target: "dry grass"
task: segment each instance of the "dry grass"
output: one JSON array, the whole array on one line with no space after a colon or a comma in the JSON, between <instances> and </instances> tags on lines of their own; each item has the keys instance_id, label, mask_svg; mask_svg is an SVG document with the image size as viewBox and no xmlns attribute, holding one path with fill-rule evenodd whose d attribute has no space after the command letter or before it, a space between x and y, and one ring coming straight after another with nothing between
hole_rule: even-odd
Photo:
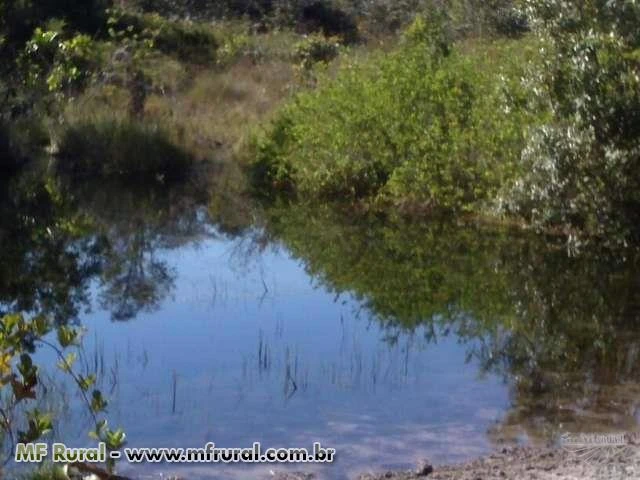
<instances>
[{"instance_id":1,"label":"dry grass","mask_svg":"<svg viewBox=\"0 0 640 480\"><path fill-rule=\"evenodd\" d=\"M158 53L148 56L138 65L147 77L149 86L141 121L168 132L174 142L197 158L215 162L227 162L237 154L258 125L268 120L270 115L291 93L297 84L295 74L293 48L299 36L289 31L275 31L264 35L250 34L248 24L236 22L215 23L211 27L221 39L219 60L206 65L195 65L179 62L174 58ZM119 121L127 120L131 95L126 86L126 72L121 68L103 75L105 79L95 83L78 98L67 105L64 114L66 126L111 117Z\"/></svg>"},{"instance_id":2,"label":"dry grass","mask_svg":"<svg viewBox=\"0 0 640 480\"><path fill-rule=\"evenodd\" d=\"M154 94L149 97L145 109L145 118L157 120L165 124L175 125L179 138L185 143L186 147L198 157L228 160L237 153L248 137L253 127L266 119L274 110L290 93L294 80L293 70L290 64L278 60L255 64L249 58L245 58L223 72L212 70L204 70L195 75L188 89L173 95Z\"/></svg>"}]
</instances>

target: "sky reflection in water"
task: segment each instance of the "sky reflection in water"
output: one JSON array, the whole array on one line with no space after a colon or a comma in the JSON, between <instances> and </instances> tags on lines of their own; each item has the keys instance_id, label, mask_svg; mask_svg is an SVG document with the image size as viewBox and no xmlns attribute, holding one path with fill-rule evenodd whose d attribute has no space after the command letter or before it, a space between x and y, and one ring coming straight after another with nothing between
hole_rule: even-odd
<instances>
[{"instance_id":1,"label":"sky reflection in water","mask_svg":"<svg viewBox=\"0 0 640 480\"><path fill-rule=\"evenodd\" d=\"M507 388L494 376L479 377L477 365L465 362L467 347L448 337L429 345L419 332L401 335L395 342L386 341L384 333L353 298L332 295L316 285L300 265L281 248L269 248L247 260L236 253L237 240L214 240L162 253L161 258L176 269L175 289L159 310L126 323L112 323L108 312L101 311L82 319L89 330L85 349L103 352L109 369L119 364L116 389L110 396L113 421L126 426L131 446L200 446L211 440L220 446L248 446L259 440L266 446L309 446L316 440L339 450L336 465L309 468L334 479L372 468L406 467L427 456L438 461L457 460L484 453L490 448L486 430L507 407ZM144 470L174 471L187 476L246 475L246 468L218 466L148 467ZM176 412L172 412L174 372L176 377ZM297 389L286 375L287 363ZM282 467L262 466L259 471Z\"/></svg>"}]
</instances>

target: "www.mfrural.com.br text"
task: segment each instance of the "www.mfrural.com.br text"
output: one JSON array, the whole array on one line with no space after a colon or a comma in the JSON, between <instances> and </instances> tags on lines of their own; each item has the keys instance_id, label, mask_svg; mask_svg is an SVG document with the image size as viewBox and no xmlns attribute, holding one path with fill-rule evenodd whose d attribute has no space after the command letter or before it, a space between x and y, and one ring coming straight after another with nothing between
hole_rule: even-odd
<instances>
[{"instance_id":1,"label":"www.mfrural.com.br text","mask_svg":"<svg viewBox=\"0 0 640 480\"><path fill-rule=\"evenodd\" d=\"M335 458L335 449L322 447L319 442L314 443L311 450L304 448L270 448L263 450L260 442L255 442L250 448L218 448L213 442L209 442L204 447L196 448L125 448L121 450L108 450L105 444L100 442L96 448L71 448L62 443L54 443L50 445L45 443L21 443L16 446L15 453L15 461L19 463L32 462L40 462L44 460L49 460L54 463L73 463L77 462L94 463L103 463L109 460L124 460L130 463L287 463L332 463Z\"/></svg>"}]
</instances>

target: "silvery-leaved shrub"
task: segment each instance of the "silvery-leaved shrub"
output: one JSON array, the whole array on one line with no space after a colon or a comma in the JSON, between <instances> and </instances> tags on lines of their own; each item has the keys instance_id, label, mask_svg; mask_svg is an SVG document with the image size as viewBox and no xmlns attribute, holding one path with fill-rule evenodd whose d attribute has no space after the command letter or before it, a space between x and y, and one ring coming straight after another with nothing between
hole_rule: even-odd
<instances>
[{"instance_id":1,"label":"silvery-leaved shrub","mask_svg":"<svg viewBox=\"0 0 640 480\"><path fill-rule=\"evenodd\" d=\"M541 61L534 66L528 78L530 91L538 102L545 104L551 113L550 122L529 134L529 143L521 157L523 175L515 182L504 204L506 209L524 216L538 226L562 228L569 232L600 236L616 243L625 243L640 237L640 83L640 3L626 0L582 0L578 1L544 0L526 1L528 15L541 41Z\"/></svg>"}]
</instances>

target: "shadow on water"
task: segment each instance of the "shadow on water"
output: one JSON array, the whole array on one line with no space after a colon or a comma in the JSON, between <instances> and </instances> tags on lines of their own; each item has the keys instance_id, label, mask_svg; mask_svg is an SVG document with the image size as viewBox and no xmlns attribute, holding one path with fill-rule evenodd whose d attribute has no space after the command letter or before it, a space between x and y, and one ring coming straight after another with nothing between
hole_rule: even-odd
<instances>
[{"instance_id":1,"label":"shadow on water","mask_svg":"<svg viewBox=\"0 0 640 480\"><path fill-rule=\"evenodd\" d=\"M0 296L0 313L13 310L44 313L53 316L61 323L77 319L78 315L90 306L88 291L93 282L98 282L101 307L110 311L114 320L131 320L141 312L152 312L170 293L176 278L171 266L156 257L158 251L175 249L223 234L225 230L211 226L206 210L209 194L207 185L190 182L174 185L154 182L129 184L100 180L79 182L71 178L50 176L35 168L22 174L2 181L0 187Z\"/></svg>"}]
</instances>

